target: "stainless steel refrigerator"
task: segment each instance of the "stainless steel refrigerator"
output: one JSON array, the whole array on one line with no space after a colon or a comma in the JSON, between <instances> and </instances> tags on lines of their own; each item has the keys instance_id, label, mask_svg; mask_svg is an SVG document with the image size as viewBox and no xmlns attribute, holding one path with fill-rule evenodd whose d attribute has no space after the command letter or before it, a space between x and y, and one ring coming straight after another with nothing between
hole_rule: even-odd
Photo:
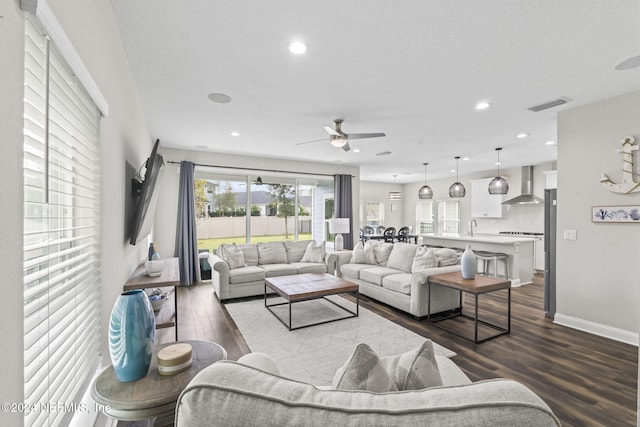
<instances>
[{"instance_id":1,"label":"stainless steel refrigerator","mask_svg":"<svg viewBox=\"0 0 640 427\"><path fill-rule=\"evenodd\" d=\"M545 200L544 207L545 211L544 224L544 253L545 257L544 284L544 309L546 317L554 318L556 310L556 240L557 202L557 189L545 189Z\"/></svg>"}]
</instances>

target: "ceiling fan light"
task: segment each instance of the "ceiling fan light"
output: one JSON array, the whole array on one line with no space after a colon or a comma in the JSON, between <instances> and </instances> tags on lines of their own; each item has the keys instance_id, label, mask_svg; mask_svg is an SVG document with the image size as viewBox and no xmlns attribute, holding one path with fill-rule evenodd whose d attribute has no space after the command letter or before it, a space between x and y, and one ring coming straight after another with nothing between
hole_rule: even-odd
<instances>
[{"instance_id":1,"label":"ceiling fan light","mask_svg":"<svg viewBox=\"0 0 640 427\"><path fill-rule=\"evenodd\" d=\"M419 190L418 195L419 199L432 199L433 197L433 191L431 187L425 184Z\"/></svg>"},{"instance_id":2,"label":"ceiling fan light","mask_svg":"<svg viewBox=\"0 0 640 427\"><path fill-rule=\"evenodd\" d=\"M332 136L330 141L333 146L339 148L341 148L347 144L347 139L341 136Z\"/></svg>"},{"instance_id":3,"label":"ceiling fan light","mask_svg":"<svg viewBox=\"0 0 640 427\"><path fill-rule=\"evenodd\" d=\"M496 195L503 195L508 193L509 187L508 183L503 177L497 176L492 179L489 184L488 190L489 194Z\"/></svg>"}]
</instances>

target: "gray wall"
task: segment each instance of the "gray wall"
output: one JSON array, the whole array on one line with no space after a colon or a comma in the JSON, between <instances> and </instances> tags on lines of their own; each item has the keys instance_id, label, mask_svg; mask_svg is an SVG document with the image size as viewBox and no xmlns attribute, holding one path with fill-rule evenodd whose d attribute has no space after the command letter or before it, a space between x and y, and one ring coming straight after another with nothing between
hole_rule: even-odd
<instances>
[{"instance_id":1,"label":"gray wall","mask_svg":"<svg viewBox=\"0 0 640 427\"><path fill-rule=\"evenodd\" d=\"M640 288L640 224L601 224L591 222L591 206L610 205L640 205L640 193L614 194L605 189L598 180L604 172L615 182L621 182L622 155L616 151L625 136L631 135L640 141L640 91L632 93L561 112L558 117L558 221L557 322L611 336L637 344L638 335ZM563 240L564 229L577 230L577 240ZM634 155L636 174L640 161L640 154L636 151Z\"/></svg>"},{"instance_id":2,"label":"gray wall","mask_svg":"<svg viewBox=\"0 0 640 427\"><path fill-rule=\"evenodd\" d=\"M125 241L125 198L128 184L125 180L125 163L135 165L136 169L144 162L152 147L145 119L138 100L135 87L109 0L50 0L49 4L109 104L111 115L101 120L102 166L103 171L102 286L102 343L103 363L110 363L107 348L107 328L110 311L126 279L144 255L146 248L129 246ZM0 196L2 200L0 204L0 252L3 262L3 308L0 312L0 325L3 342L0 358L1 379L0 398L3 402L21 402L23 393L22 274L22 141L24 23L18 0L4 0L0 5L0 49L2 53L2 65L0 69L0 138L2 142L3 166L0 170ZM21 425L23 421L21 413L7 419L3 413L2 425Z\"/></svg>"},{"instance_id":3,"label":"gray wall","mask_svg":"<svg viewBox=\"0 0 640 427\"><path fill-rule=\"evenodd\" d=\"M158 242L160 253L164 256L172 256L175 252L175 246L177 215L177 205L179 182L179 165L168 163L170 161L178 162L183 161L190 161L198 164L213 165L223 165L227 167L236 167L324 174L352 174L353 178L353 185L354 213L357 212L359 196L359 167L342 165L326 164L307 162L292 162L287 160L269 159L256 157L197 151L172 149L161 149L166 165L162 186L162 191L158 200L154 226L154 241ZM253 173L248 171L227 169L226 173L237 174ZM224 169L217 169L221 172L225 173Z\"/></svg>"}]
</instances>

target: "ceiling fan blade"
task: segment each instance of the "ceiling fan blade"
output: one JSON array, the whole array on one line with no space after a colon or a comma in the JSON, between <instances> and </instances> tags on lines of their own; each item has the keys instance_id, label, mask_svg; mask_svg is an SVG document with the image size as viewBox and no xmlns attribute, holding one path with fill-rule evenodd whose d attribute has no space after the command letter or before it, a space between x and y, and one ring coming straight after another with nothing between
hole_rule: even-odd
<instances>
[{"instance_id":1,"label":"ceiling fan blade","mask_svg":"<svg viewBox=\"0 0 640 427\"><path fill-rule=\"evenodd\" d=\"M350 151L350 147L348 143L345 143L341 148L346 152Z\"/></svg>"},{"instance_id":2,"label":"ceiling fan blade","mask_svg":"<svg viewBox=\"0 0 640 427\"><path fill-rule=\"evenodd\" d=\"M341 134L329 126L324 126L325 131L331 135L334 136L340 136Z\"/></svg>"},{"instance_id":3,"label":"ceiling fan blade","mask_svg":"<svg viewBox=\"0 0 640 427\"><path fill-rule=\"evenodd\" d=\"M383 137L387 135L384 133L355 133L353 134L345 134L346 138L351 140L352 139L361 139L370 138Z\"/></svg>"},{"instance_id":4,"label":"ceiling fan blade","mask_svg":"<svg viewBox=\"0 0 640 427\"><path fill-rule=\"evenodd\" d=\"M303 142L297 143L294 145L302 145L315 142L323 141L327 141L327 138L322 138L324 139L320 139Z\"/></svg>"}]
</instances>

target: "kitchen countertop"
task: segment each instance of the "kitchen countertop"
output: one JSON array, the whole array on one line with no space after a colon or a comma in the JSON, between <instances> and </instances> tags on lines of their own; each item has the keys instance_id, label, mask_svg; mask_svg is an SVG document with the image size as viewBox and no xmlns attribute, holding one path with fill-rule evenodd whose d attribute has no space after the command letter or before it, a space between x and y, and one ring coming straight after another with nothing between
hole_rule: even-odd
<instances>
[{"instance_id":1,"label":"kitchen countertop","mask_svg":"<svg viewBox=\"0 0 640 427\"><path fill-rule=\"evenodd\" d=\"M474 233L473 235L456 233L428 233L419 235L425 238L448 240L473 241L500 244L507 244L507 245L519 243L534 242L539 239L533 236L508 235L488 234Z\"/></svg>"}]
</instances>

